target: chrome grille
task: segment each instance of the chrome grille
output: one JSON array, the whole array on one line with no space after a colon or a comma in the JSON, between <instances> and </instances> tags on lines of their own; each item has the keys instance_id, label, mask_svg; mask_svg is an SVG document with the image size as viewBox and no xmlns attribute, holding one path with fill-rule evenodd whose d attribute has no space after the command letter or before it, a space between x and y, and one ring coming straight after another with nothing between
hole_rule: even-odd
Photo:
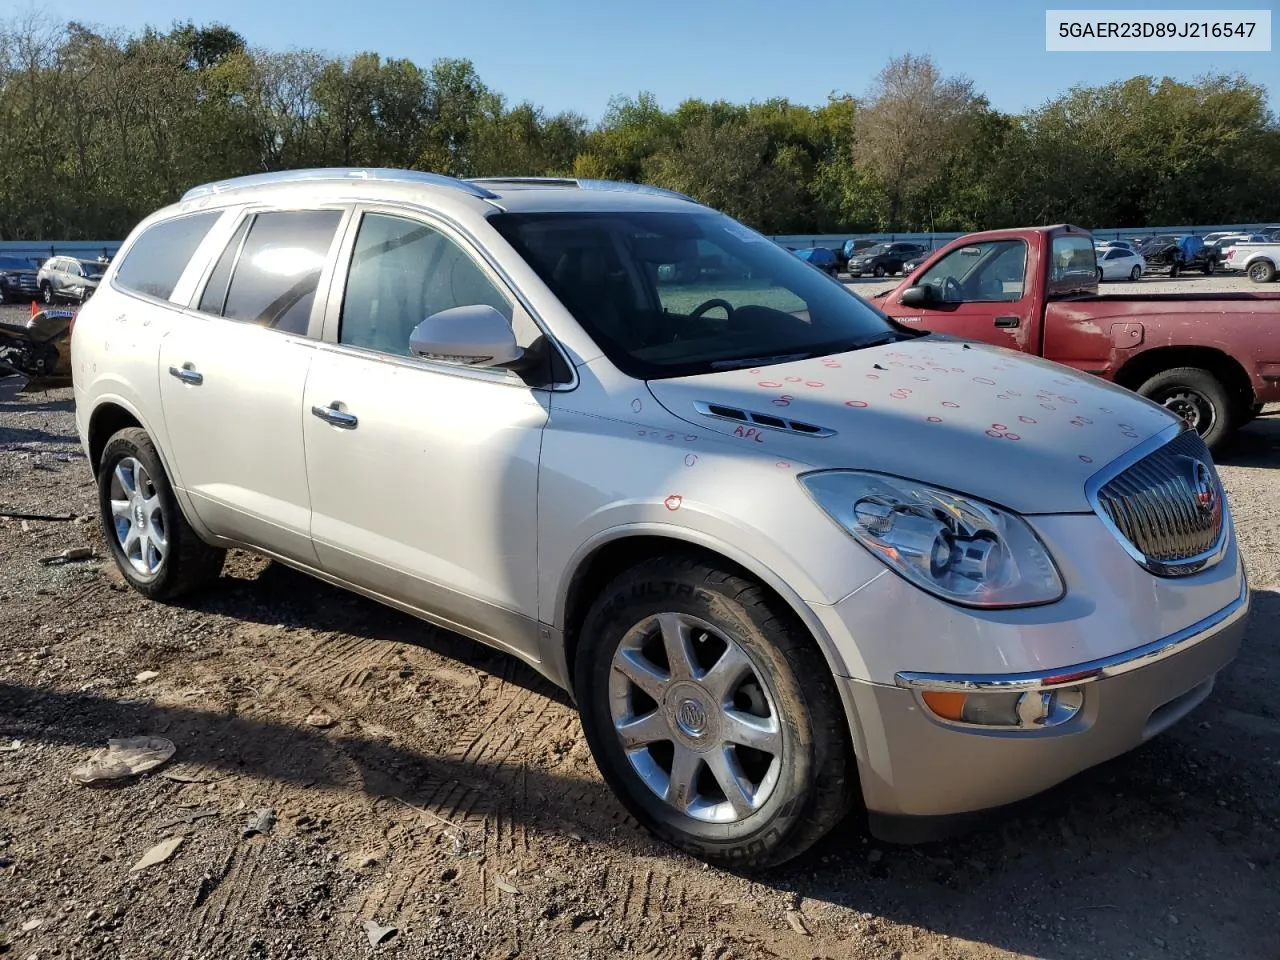
<instances>
[{"instance_id":1,"label":"chrome grille","mask_svg":"<svg viewBox=\"0 0 1280 960\"><path fill-rule=\"evenodd\" d=\"M1167 576L1185 575L1196 572L1211 564L1223 538L1225 521L1224 494L1208 448L1194 431L1187 430L1105 483L1096 494L1097 509L1140 561L1155 573Z\"/></svg>"}]
</instances>

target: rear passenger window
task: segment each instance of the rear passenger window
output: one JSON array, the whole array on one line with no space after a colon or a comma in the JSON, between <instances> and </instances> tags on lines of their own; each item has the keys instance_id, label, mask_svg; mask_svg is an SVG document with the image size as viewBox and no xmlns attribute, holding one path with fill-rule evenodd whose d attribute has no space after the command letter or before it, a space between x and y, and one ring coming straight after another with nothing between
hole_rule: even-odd
<instances>
[{"instance_id":1,"label":"rear passenger window","mask_svg":"<svg viewBox=\"0 0 1280 960\"><path fill-rule=\"evenodd\" d=\"M393 216L366 214L362 220L352 256L341 315L339 343L410 357L409 336L420 322L435 313L458 306L491 305L511 321L514 308L476 264L456 243L426 224Z\"/></svg>"},{"instance_id":2,"label":"rear passenger window","mask_svg":"<svg viewBox=\"0 0 1280 960\"><path fill-rule=\"evenodd\" d=\"M306 334L319 280L342 215L338 210L266 212L254 217L234 266L221 314L227 318L253 323L296 334Z\"/></svg>"},{"instance_id":3,"label":"rear passenger window","mask_svg":"<svg viewBox=\"0 0 1280 960\"><path fill-rule=\"evenodd\" d=\"M142 232L132 245L119 265L115 274L115 283L128 290L162 299L169 299L195 250L221 215L221 211L209 211L155 223Z\"/></svg>"}]
</instances>

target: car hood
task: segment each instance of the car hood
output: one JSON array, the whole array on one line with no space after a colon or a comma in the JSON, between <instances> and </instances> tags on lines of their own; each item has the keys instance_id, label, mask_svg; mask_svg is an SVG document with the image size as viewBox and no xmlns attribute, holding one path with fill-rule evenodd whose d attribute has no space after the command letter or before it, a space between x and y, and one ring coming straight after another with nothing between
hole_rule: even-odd
<instances>
[{"instance_id":1,"label":"car hood","mask_svg":"<svg viewBox=\"0 0 1280 960\"><path fill-rule=\"evenodd\" d=\"M906 477L955 490L1028 514L1088 512L1085 481L1106 465L1178 421L1170 412L1128 391L1069 368L998 347L929 336L917 340L784 364L649 382L656 400L676 417L775 453L781 458L821 468L858 468ZM735 411L777 420L775 426L735 419Z\"/></svg>"}]
</instances>

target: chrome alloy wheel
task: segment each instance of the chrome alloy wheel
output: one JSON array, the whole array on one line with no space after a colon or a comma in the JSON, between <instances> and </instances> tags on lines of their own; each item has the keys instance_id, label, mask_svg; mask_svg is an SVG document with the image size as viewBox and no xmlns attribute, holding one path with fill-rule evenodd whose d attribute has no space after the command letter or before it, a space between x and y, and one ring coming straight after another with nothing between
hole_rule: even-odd
<instances>
[{"instance_id":1,"label":"chrome alloy wheel","mask_svg":"<svg viewBox=\"0 0 1280 960\"><path fill-rule=\"evenodd\" d=\"M685 614L663 613L636 624L623 638L612 659L608 696L614 728L629 762L648 788L678 811L694 819L711 823L730 823L745 819L764 805L776 787L781 769L783 740L775 696L741 647L707 622Z\"/></svg>"},{"instance_id":2,"label":"chrome alloy wheel","mask_svg":"<svg viewBox=\"0 0 1280 960\"><path fill-rule=\"evenodd\" d=\"M125 457L118 462L113 471L110 487L110 504L117 540L126 558L135 571L147 578L157 575L166 555L168 546L167 532L158 492L144 465L137 458Z\"/></svg>"}]
</instances>

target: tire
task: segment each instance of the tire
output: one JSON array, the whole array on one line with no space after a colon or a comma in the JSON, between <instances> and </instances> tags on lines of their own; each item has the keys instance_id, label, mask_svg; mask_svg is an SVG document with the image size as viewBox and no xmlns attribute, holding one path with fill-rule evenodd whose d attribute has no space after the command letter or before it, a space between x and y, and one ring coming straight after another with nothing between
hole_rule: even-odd
<instances>
[{"instance_id":1,"label":"tire","mask_svg":"<svg viewBox=\"0 0 1280 960\"><path fill-rule=\"evenodd\" d=\"M1259 283L1271 283L1275 278L1277 273L1275 265L1269 261L1265 260L1257 260L1250 264L1247 270L1248 277L1252 282Z\"/></svg>"},{"instance_id":2,"label":"tire","mask_svg":"<svg viewBox=\"0 0 1280 960\"><path fill-rule=\"evenodd\" d=\"M202 542L183 516L154 445L144 429L125 428L111 437L104 450L98 474L99 512L108 547L123 577L134 589L153 600L168 601L195 590L218 578L227 552ZM139 525L136 519L145 516L144 537L139 539L139 556L136 560L127 555L123 545ZM111 501L130 503L126 508L128 533L118 525ZM164 537L164 547L152 549L156 533ZM141 496L129 497L129 481Z\"/></svg>"},{"instance_id":3,"label":"tire","mask_svg":"<svg viewBox=\"0 0 1280 960\"><path fill-rule=\"evenodd\" d=\"M1180 270L1180 265L1176 262L1171 265L1169 274L1170 278L1175 278L1179 276Z\"/></svg>"},{"instance_id":4,"label":"tire","mask_svg":"<svg viewBox=\"0 0 1280 960\"><path fill-rule=\"evenodd\" d=\"M40 288L43 302L47 305L53 305L57 301L52 287L48 281L41 282Z\"/></svg>"},{"instance_id":5,"label":"tire","mask_svg":"<svg viewBox=\"0 0 1280 960\"><path fill-rule=\"evenodd\" d=\"M772 866L796 857L838 824L852 806L857 780L847 723L831 673L807 631L757 584L694 555L672 554L651 559L620 575L601 592L586 617L574 672L584 733L600 770L625 807L652 833L686 852L715 863L740 867ZM770 726L771 747L758 751L726 742L730 712L724 702ZM667 626L682 621L695 665L689 672L698 682L683 681L670 667L657 618L661 613ZM731 755L730 767L746 777L754 795L733 806L710 763ZM690 790L680 807L664 799L678 755L688 760ZM616 726L632 717L659 722L629 755ZM702 686L716 664L723 668L731 654L738 658L740 679L714 693ZM630 664L647 664L649 697L619 668L625 650Z\"/></svg>"},{"instance_id":6,"label":"tire","mask_svg":"<svg viewBox=\"0 0 1280 960\"><path fill-rule=\"evenodd\" d=\"M1212 276L1214 272L1214 265L1212 261L1208 261L1202 268L1204 275L1208 276Z\"/></svg>"},{"instance_id":7,"label":"tire","mask_svg":"<svg viewBox=\"0 0 1280 960\"><path fill-rule=\"evenodd\" d=\"M886 274L886 268L882 265L876 265L873 271L873 275L877 278L883 278Z\"/></svg>"},{"instance_id":8,"label":"tire","mask_svg":"<svg viewBox=\"0 0 1280 960\"><path fill-rule=\"evenodd\" d=\"M1097 281L1098 283L1102 283L1105 280L1103 268L1099 267L1096 269Z\"/></svg>"},{"instance_id":9,"label":"tire","mask_svg":"<svg viewBox=\"0 0 1280 960\"><path fill-rule=\"evenodd\" d=\"M1215 374L1201 368L1179 367L1156 374L1138 388L1138 394L1164 406L1188 421L1211 449L1217 448L1239 425L1239 409L1225 386Z\"/></svg>"},{"instance_id":10,"label":"tire","mask_svg":"<svg viewBox=\"0 0 1280 960\"><path fill-rule=\"evenodd\" d=\"M1130 281L1137 282L1142 277L1142 270L1140 266L1135 265L1131 270L1129 276Z\"/></svg>"}]
</instances>

